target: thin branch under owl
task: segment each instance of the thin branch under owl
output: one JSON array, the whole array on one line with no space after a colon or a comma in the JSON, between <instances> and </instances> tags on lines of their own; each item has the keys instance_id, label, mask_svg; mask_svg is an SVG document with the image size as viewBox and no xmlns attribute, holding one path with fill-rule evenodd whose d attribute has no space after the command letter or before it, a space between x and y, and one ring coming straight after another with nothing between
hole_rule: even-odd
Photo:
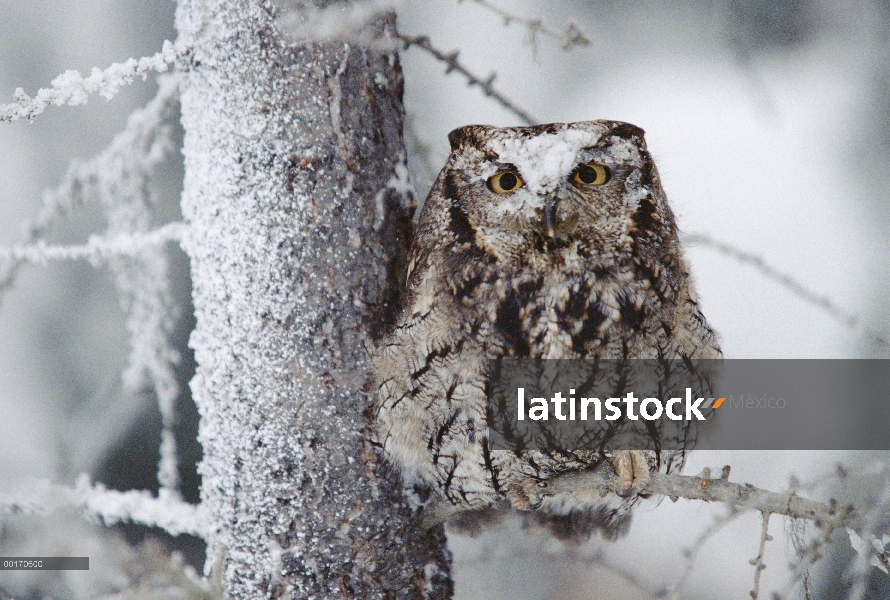
<instances>
[{"instance_id":1,"label":"thin branch under owl","mask_svg":"<svg viewBox=\"0 0 890 600\"><path fill-rule=\"evenodd\" d=\"M800 496L792 491L775 492L758 488L749 484L730 482L728 478L730 469L726 465L719 477L711 478L709 469L697 476L686 476L677 474L651 473L648 484L639 492L648 495L668 497L675 501L681 499L721 503L740 509L754 510L767 514L775 514L810 521L824 528L848 527L857 530L863 529L865 517L853 506L842 506L834 502L819 502ZM578 504L585 502L595 502L599 498L620 493L620 480L615 474L595 471L579 471L560 474L539 485L535 493L542 497L577 496L572 501ZM425 525L431 527L461 513L460 509L446 503L442 503L433 507L424 517Z\"/></svg>"}]
</instances>

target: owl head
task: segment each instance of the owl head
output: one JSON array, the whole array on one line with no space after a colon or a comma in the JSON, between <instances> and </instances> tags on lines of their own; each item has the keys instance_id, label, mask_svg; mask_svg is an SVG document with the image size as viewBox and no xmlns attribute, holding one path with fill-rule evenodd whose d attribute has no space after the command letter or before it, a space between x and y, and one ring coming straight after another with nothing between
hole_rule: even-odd
<instances>
[{"instance_id":1,"label":"owl head","mask_svg":"<svg viewBox=\"0 0 890 600\"><path fill-rule=\"evenodd\" d=\"M526 260L531 253L547 260L563 260L570 249L605 257L633 252L633 245L676 235L674 220L661 189L657 171L646 148L643 130L626 122L598 121L505 128L480 125L463 126L448 134L452 152L431 193L418 227L449 232L453 243L474 244L503 261Z\"/></svg>"}]
</instances>

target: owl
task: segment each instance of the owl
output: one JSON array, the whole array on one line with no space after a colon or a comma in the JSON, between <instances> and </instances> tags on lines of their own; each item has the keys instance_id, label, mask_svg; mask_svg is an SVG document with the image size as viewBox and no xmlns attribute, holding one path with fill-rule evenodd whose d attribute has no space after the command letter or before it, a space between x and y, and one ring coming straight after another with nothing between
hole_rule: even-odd
<instances>
[{"instance_id":1,"label":"owl","mask_svg":"<svg viewBox=\"0 0 890 600\"><path fill-rule=\"evenodd\" d=\"M574 469L615 469L623 494L601 500L589 513L601 528L617 527L655 468L666 472L682 465L683 451L630 450L561 454L491 449L486 412L490 360L500 358L576 359L581 358L718 358L721 354L716 335L701 312L683 256L675 220L640 128L624 122L598 121L506 128L478 125L460 127L449 134L451 152L422 209L411 246L402 312L394 327L373 351L376 397L373 420L374 437L407 485L459 510L483 509L508 502L520 510L544 509L566 516L574 507L540 505L533 490L557 474Z\"/></svg>"}]
</instances>

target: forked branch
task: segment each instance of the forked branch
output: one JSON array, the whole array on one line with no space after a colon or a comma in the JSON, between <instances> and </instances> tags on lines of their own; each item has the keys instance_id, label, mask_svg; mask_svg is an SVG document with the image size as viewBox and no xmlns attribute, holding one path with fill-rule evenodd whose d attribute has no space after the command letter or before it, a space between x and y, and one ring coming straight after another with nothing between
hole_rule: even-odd
<instances>
[{"instance_id":1,"label":"forked branch","mask_svg":"<svg viewBox=\"0 0 890 600\"><path fill-rule=\"evenodd\" d=\"M853 506L841 506L834 502L825 503L811 500L790 492L779 493L761 489L748 484L733 483L728 480L729 468L725 467L720 477L712 479L707 476L686 476L674 474L651 473L649 483L640 493L666 496L674 500L681 498L711 502L721 502L739 508L757 510L763 513L776 514L812 521L819 526L842 526L854 528L858 525L859 517ZM615 474L582 471L565 473L550 479L545 486L538 489L541 497L595 491L602 495L619 493L619 480Z\"/></svg>"},{"instance_id":2,"label":"forked branch","mask_svg":"<svg viewBox=\"0 0 890 600\"><path fill-rule=\"evenodd\" d=\"M718 478L711 478L708 469L700 476L687 476L674 474L650 473L649 484L639 492L646 495L666 496L674 500L681 498L711 502L720 502L736 508L755 510L765 514L776 514L813 522L820 527L847 527L858 530L863 526L862 518L854 507L840 505L833 501L826 503L808 499L791 492L779 493L761 489L749 484L734 483L728 480L729 470L727 465ZM609 494L619 494L619 479L615 474L596 471L575 471L561 474L539 484L537 501L552 497L578 496L578 505L583 502L581 498L592 498L595 491L599 498ZM461 512L448 504L441 504L427 511L423 521L430 526L440 523Z\"/></svg>"}]
</instances>

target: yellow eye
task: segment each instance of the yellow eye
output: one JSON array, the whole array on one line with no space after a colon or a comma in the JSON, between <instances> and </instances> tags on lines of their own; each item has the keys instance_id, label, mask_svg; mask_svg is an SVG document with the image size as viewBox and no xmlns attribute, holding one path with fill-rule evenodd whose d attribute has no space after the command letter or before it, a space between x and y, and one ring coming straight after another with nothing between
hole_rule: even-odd
<instances>
[{"instance_id":1,"label":"yellow eye","mask_svg":"<svg viewBox=\"0 0 890 600\"><path fill-rule=\"evenodd\" d=\"M593 163L589 163L582 166L576 170L573 176L573 180L578 183L584 184L601 185L607 182L610 176L610 170L605 166Z\"/></svg>"},{"instance_id":2,"label":"yellow eye","mask_svg":"<svg viewBox=\"0 0 890 600\"><path fill-rule=\"evenodd\" d=\"M514 191L522 186L523 182L518 173L511 171L507 171L497 173L488 179L488 186L494 193L506 193Z\"/></svg>"}]
</instances>

